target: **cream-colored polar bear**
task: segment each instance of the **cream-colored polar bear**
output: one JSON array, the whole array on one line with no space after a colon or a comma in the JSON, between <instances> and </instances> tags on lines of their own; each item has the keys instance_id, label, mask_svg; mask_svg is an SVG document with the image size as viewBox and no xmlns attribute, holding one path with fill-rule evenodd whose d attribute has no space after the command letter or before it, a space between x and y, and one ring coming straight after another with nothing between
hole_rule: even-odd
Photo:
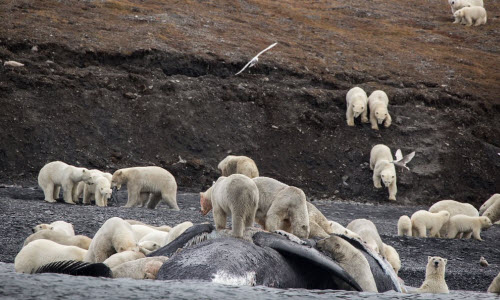
<instances>
[{"instance_id":1,"label":"cream-colored polar bear","mask_svg":"<svg viewBox=\"0 0 500 300\"><path fill-rule=\"evenodd\" d=\"M55 221L49 224L40 224L34 227L32 230L35 233L41 230L48 229L62 233L69 236L74 236L75 234L74 229L72 224L64 221Z\"/></svg>"},{"instance_id":2,"label":"cream-colored polar bear","mask_svg":"<svg viewBox=\"0 0 500 300\"><path fill-rule=\"evenodd\" d=\"M443 210L450 212L450 217L461 214L473 217L479 216L479 213L475 207L470 204L466 203L462 203L454 200L441 200L432 205L429 209L429 212L436 213ZM449 221L441 226L440 235L442 237L446 237L448 233ZM466 238L470 238L472 232L463 236Z\"/></svg>"},{"instance_id":3,"label":"cream-colored polar bear","mask_svg":"<svg viewBox=\"0 0 500 300\"><path fill-rule=\"evenodd\" d=\"M370 120L372 129L378 130L379 129L378 125L383 123L386 128L390 126L392 122L392 118L388 111L388 107L389 101L388 97L386 93L380 90L375 90L377 91L372 92L368 99L368 103L370 111Z\"/></svg>"},{"instance_id":4,"label":"cream-colored polar bear","mask_svg":"<svg viewBox=\"0 0 500 300\"><path fill-rule=\"evenodd\" d=\"M309 223L310 229L309 238L318 237L322 238L326 238L330 236L330 234L334 233L332 228L327 218L322 214L320 210L315 207L312 203L308 202L306 203L309 217Z\"/></svg>"},{"instance_id":5,"label":"cream-colored polar bear","mask_svg":"<svg viewBox=\"0 0 500 300\"><path fill-rule=\"evenodd\" d=\"M114 217L107 220L96 233L93 238L86 256L85 257L84 261L89 262L102 262L112 255L118 253L130 250L131 251L139 252L140 251L132 229L130 224L122 219L117 217Z\"/></svg>"},{"instance_id":6,"label":"cream-colored polar bear","mask_svg":"<svg viewBox=\"0 0 500 300\"><path fill-rule=\"evenodd\" d=\"M93 178L94 184L90 185L86 184L84 185L83 196L83 204L90 204L92 199L94 199L97 206L103 207L107 205L108 201L111 197L112 193L111 185L111 181L107 178L103 176L95 176Z\"/></svg>"},{"instance_id":7,"label":"cream-colored polar bear","mask_svg":"<svg viewBox=\"0 0 500 300\"><path fill-rule=\"evenodd\" d=\"M477 6L474 6L470 7L465 7L455 12L454 15L455 19L462 24L465 23L466 26L471 26L474 22L474 26L477 26L486 24L487 20L487 15L486 11L483 7Z\"/></svg>"},{"instance_id":8,"label":"cream-colored polar bear","mask_svg":"<svg viewBox=\"0 0 500 300\"><path fill-rule=\"evenodd\" d=\"M398 236L412 236L412 224L410 218L406 215L404 215L399 218L397 226L398 228Z\"/></svg>"},{"instance_id":9,"label":"cream-colored polar bear","mask_svg":"<svg viewBox=\"0 0 500 300\"><path fill-rule=\"evenodd\" d=\"M146 167L136 167L121 169L118 170L113 174L112 179L111 186L120 189L123 183L127 185L128 195L128 200L125 207L144 206L143 200L147 198L141 197L141 194L152 194L146 207L154 209L161 200L165 201L170 208L174 210L179 210L176 199L177 185L175 179L170 172L162 168L154 166L150 166Z\"/></svg>"},{"instance_id":10,"label":"cream-colored polar bear","mask_svg":"<svg viewBox=\"0 0 500 300\"><path fill-rule=\"evenodd\" d=\"M138 224L134 225L131 225L132 231L133 229L135 239L138 241L139 241L145 236L151 233L153 233L157 231L159 231L155 229L146 225L143 225Z\"/></svg>"},{"instance_id":11,"label":"cream-colored polar bear","mask_svg":"<svg viewBox=\"0 0 500 300\"><path fill-rule=\"evenodd\" d=\"M364 292L378 292L378 290L372 273L368 261L362 253L348 242L336 235L333 235L329 237L318 241L316 245L319 249L330 254L341 267L352 277L356 279L356 281L360 286Z\"/></svg>"},{"instance_id":12,"label":"cream-colored polar bear","mask_svg":"<svg viewBox=\"0 0 500 300\"><path fill-rule=\"evenodd\" d=\"M161 246L162 246L166 245L164 243L167 238L168 238L169 234L170 233L162 231L156 230L155 231L148 234L143 237L139 240L139 245L143 242L150 241L155 243Z\"/></svg>"},{"instance_id":13,"label":"cream-colored polar bear","mask_svg":"<svg viewBox=\"0 0 500 300\"><path fill-rule=\"evenodd\" d=\"M144 242L139 242L138 245L143 253L147 255L148 254L160 248L161 248L160 244L150 241L142 241Z\"/></svg>"},{"instance_id":14,"label":"cream-colored polar bear","mask_svg":"<svg viewBox=\"0 0 500 300\"><path fill-rule=\"evenodd\" d=\"M73 197L77 184L81 181L92 183L89 170L85 168L79 168L72 166L60 161L55 161L47 164L40 170L38 178L38 183L44 192L46 202L55 202L58 197L61 187L63 191L63 198L66 203L75 204Z\"/></svg>"},{"instance_id":15,"label":"cream-colored polar bear","mask_svg":"<svg viewBox=\"0 0 500 300\"><path fill-rule=\"evenodd\" d=\"M169 258L165 256L156 256L154 257L148 257L134 260L122 263L112 269L112 274L113 278L121 278L144 279L156 279L159 270L165 261L166 262Z\"/></svg>"},{"instance_id":16,"label":"cream-colored polar bear","mask_svg":"<svg viewBox=\"0 0 500 300\"><path fill-rule=\"evenodd\" d=\"M329 223L332 230L335 234L348 236L348 237L361 240L361 237L356 233L346 228L340 224L334 221L329 220L328 223Z\"/></svg>"},{"instance_id":17,"label":"cream-colored polar bear","mask_svg":"<svg viewBox=\"0 0 500 300\"><path fill-rule=\"evenodd\" d=\"M487 291L489 293L495 293L500 294L500 272L493 280L489 287Z\"/></svg>"},{"instance_id":18,"label":"cream-colored polar bear","mask_svg":"<svg viewBox=\"0 0 500 300\"><path fill-rule=\"evenodd\" d=\"M188 221L179 224L172 228L172 229L168 234L163 242L163 245L167 245L178 237L185 231L189 228L193 226L193 223Z\"/></svg>"},{"instance_id":19,"label":"cream-colored polar bear","mask_svg":"<svg viewBox=\"0 0 500 300\"><path fill-rule=\"evenodd\" d=\"M450 220L450 212L442 210L436 213L432 213L424 210L420 210L411 215L412 229L412 235L416 237L427 237L427 229L430 230L430 237L441 237L440 234L441 227Z\"/></svg>"},{"instance_id":20,"label":"cream-colored polar bear","mask_svg":"<svg viewBox=\"0 0 500 300\"><path fill-rule=\"evenodd\" d=\"M424 281L420 288L413 290L408 291L411 293L449 293L449 290L445 280L445 269L447 260L440 257L432 257L428 256L428 261L426 269L426 276Z\"/></svg>"},{"instance_id":21,"label":"cream-colored polar bear","mask_svg":"<svg viewBox=\"0 0 500 300\"><path fill-rule=\"evenodd\" d=\"M354 119L361 115L361 121L364 123L368 123L369 121L367 117L368 105L368 98L366 93L363 89L358 87L354 87L347 92L346 98L346 102L347 108L346 112L347 126L354 126Z\"/></svg>"},{"instance_id":22,"label":"cream-colored polar bear","mask_svg":"<svg viewBox=\"0 0 500 300\"><path fill-rule=\"evenodd\" d=\"M25 246L32 242L36 240L43 239L50 240L62 245L72 246L76 246L84 249L88 249L92 240L86 236L80 235L76 235L70 236L60 232L51 230L42 230L32 234L25 240L24 245Z\"/></svg>"},{"instance_id":23,"label":"cream-colored polar bear","mask_svg":"<svg viewBox=\"0 0 500 300\"><path fill-rule=\"evenodd\" d=\"M159 226L155 226L144 223L140 221L129 219L125 220L125 221L132 225L144 225L157 230L168 232L172 229L170 226L166 225Z\"/></svg>"},{"instance_id":24,"label":"cream-colored polar bear","mask_svg":"<svg viewBox=\"0 0 500 300\"><path fill-rule=\"evenodd\" d=\"M116 253L112 255L103 262L105 264L110 268L113 268L123 263L134 260L140 259L145 257L144 253L133 251L123 251L125 252Z\"/></svg>"},{"instance_id":25,"label":"cream-colored polar bear","mask_svg":"<svg viewBox=\"0 0 500 300\"><path fill-rule=\"evenodd\" d=\"M258 208L255 217L256 222L260 224L264 229L270 231L283 230L291 233L300 238L308 238L310 233L309 218L305 193L301 189L287 185L277 180L267 177L257 177L253 179L259 190L259 199Z\"/></svg>"},{"instance_id":26,"label":"cream-colored polar bear","mask_svg":"<svg viewBox=\"0 0 500 300\"><path fill-rule=\"evenodd\" d=\"M483 216L488 217L491 221L493 223L498 224L500 220L500 199L496 201L491 205L487 208L483 214Z\"/></svg>"},{"instance_id":27,"label":"cream-colored polar bear","mask_svg":"<svg viewBox=\"0 0 500 300\"><path fill-rule=\"evenodd\" d=\"M232 220L232 229L231 234L236 237L241 238L245 229L252 227L254 222L259 200L259 191L254 181L247 176L240 174L233 174L227 177L221 176L213 186L204 193L200 193L200 202L202 214L205 215L213 208L213 217L217 230L226 229L226 217L231 214Z\"/></svg>"},{"instance_id":28,"label":"cream-colored polar bear","mask_svg":"<svg viewBox=\"0 0 500 300\"><path fill-rule=\"evenodd\" d=\"M397 275L401 267L401 263L399 255L395 248L391 246L384 243L383 246L384 251L383 255L393 268Z\"/></svg>"},{"instance_id":29,"label":"cream-colored polar bear","mask_svg":"<svg viewBox=\"0 0 500 300\"><path fill-rule=\"evenodd\" d=\"M397 187L397 182L396 171L395 166L393 162L393 157L390 148L382 144L378 144L371 149L370 156L370 169L373 170L373 182L375 188L382 188L381 181L382 181L389 191L389 200L396 201Z\"/></svg>"},{"instance_id":30,"label":"cream-colored polar bear","mask_svg":"<svg viewBox=\"0 0 500 300\"><path fill-rule=\"evenodd\" d=\"M347 224L347 229L351 230L359 235L363 241L365 241L368 246L374 251L382 255L383 255L384 251L384 245L381 239L377 229L375 225L372 221L365 219L356 219Z\"/></svg>"},{"instance_id":31,"label":"cream-colored polar bear","mask_svg":"<svg viewBox=\"0 0 500 300\"><path fill-rule=\"evenodd\" d=\"M31 273L40 267L46 264L58 261L67 260L73 260L82 261L88 251L79 247L62 245L47 239L40 239L32 242L22 248L15 258L14 264L16 272L25 273Z\"/></svg>"},{"instance_id":32,"label":"cream-colored polar bear","mask_svg":"<svg viewBox=\"0 0 500 300\"><path fill-rule=\"evenodd\" d=\"M479 214L481 215L492 205L497 201L500 201L500 194L497 193L497 194L492 195L489 199L482 204L479 210Z\"/></svg>"},{"instance_id":33,"label":"cream-colored polar bear","mask_svg":"<svg viewBox=\"0 0 500 300\"><path fill-rule=\"evenodd\" d=\"M447 237L450 238L456 238L462 233L466 234L471 233L474 239L481 240L480 233L482 229L487 229L493 225L489 218L484 216L480 217L472 217L464 215L456 215L451 217L449 221L449 225Z\"/></svg>"},{"instance_id":34,"label":"cream-colored polar bear","mask_svg":"<svg viewBox=\"0 0 500 300\"><path fill-rule=\"evenodd\" d=\"M90 198L85 199L84 194L85 188L87 188L91 190L91 192L92 196L95 192L95 187L94 187L90 184L88 184L84 182L80 182L75 190L75 194L73 196L73 200L74 198L76 202L80 199L78 198L83 198L83 203L86 204L90 204ZM95 182L101 176L106 178L110 183L112 179L112 174L95 169L93 169L89 171L91 175L92 178L92 182Z\"/></svg>"},{"instance_id":35,"label":"cream-colored polar bear","mask_svg":"<svg viewBox=\"0 0 500 300\"><path fill-rule=\"evenodd\" d=\"M259 177L259 172L257 167L255 163L251 158L244 156L237 156L229 155L221 161L218 165L218 169L221 171L222 175L226 177L233 174L242 174L247 176L251 178Z\"/></svg>"},{"instance_id":36,"label":"cream-colored polar bear","mask_svg":"<svg viewBox=\"0 0 500 300\"><path fill-rule=\"evenodd\" d=\"M477 6L484 7L484 5L483 0L448 0L449 3L451 7L452 14L454 15L455 12L465 7L473 6ZM459 22L455 17L455 19L454 23L458 23Z\"/></svg>"}]
</instances>

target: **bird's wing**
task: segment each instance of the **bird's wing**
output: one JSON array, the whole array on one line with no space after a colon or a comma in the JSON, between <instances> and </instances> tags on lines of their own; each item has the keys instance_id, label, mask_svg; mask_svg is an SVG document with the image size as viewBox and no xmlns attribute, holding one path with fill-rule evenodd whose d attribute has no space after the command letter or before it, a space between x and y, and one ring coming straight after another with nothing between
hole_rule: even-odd
<instances>
[{"instance_id":1,"label":"bird's wing","mask_svg":"<svg viewBox=\"0 0 500 300\"><path fill-rule=\"evenodd\" d=\"M401 162L405 165L411 161L414 157L415 155L415 151L411 152L411 153L407 155L402 158Z\"/></svg>"},{"instance_id":2,"label":"bird's wing","mask_svg":"<svg viewBox=\"0 0 500 300\"><path fill-rule=\"evenodd\" d=\"M245 70L251 63L253 60L253 59L249 61L240 71L235 74L235 76L239 74Z\"/></svg>"},{"instance_id":3,"label":"bird's wing","mask_svg":"<svg viewBox=\"0 0 500 300\"><path fill-rule=\"evenodd\" d=\"M265 49L258 53L255 57L256 58L262 54L263 53L267 51L277 45L277 42L269 46Z\"/></svg>"},{"instance_id":4,"label":"bird's wing","mask_svg":"<svg viewBox=\"0 0 500 300\"><path fill-rule=\"evenodd\" d=\"M398 149L395 154L396 160L397 161L398 161L402 160L403 156L401 151L402 150Z\"/></svg>"}]
</instances>

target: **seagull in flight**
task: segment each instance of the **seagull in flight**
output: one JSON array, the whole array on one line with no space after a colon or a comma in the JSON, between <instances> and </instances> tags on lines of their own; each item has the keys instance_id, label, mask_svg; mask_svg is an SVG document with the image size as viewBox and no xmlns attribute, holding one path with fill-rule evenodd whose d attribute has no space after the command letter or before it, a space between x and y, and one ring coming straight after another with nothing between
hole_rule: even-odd
<instances>
[{"instance_id":1,"label":"seagull in flight","mask_svg":"<svg viewBox=\"0 0 500 300\"><path fill-rule=\"evenodd\" d=\"M415 155L415 151L411 152L411 153L403 157L402 153L400 149L398 149L395 154L396 158L396 161L393 161L394 164L403 168L406 168L407 170L411 170L405 165L408 163L412 160Z\"/></svg>"},{"instance_id":2,"label":"seagull in flight","mask_svg":"<svg viewBox=\"0 0 500 300\"><path fill-rule=\"evenodd\" d=\"M277 42L269 46L265 49L260 52L247 63L239 72L235 74L235 76L239 74L244 71L247 67L253 67L258 61L258 57L265 52L269 50L278 44L277 43Z\"/></svg>"}]
</instances>

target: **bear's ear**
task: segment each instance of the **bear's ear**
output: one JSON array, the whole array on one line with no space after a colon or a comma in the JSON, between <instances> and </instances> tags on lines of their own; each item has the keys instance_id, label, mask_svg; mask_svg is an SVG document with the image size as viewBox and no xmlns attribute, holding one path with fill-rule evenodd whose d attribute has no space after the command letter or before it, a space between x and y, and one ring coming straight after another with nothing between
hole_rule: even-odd
<instances>
[{"instance_id":1,"label":"bear's ear","mask_svg":"<svg viewBox=\"0 0 500 300\"><path fill-rule=\"evenodd\" d=\"M116 175L120 175L123 173L121 172L123 171L119 170L115 172Z\"/></svg>"},{"instance_id":2,"label":"bear's ear","mask_svg":"<svg viewBox=\"0 0 500 300\"><path fill-rule=\"evenodd\" d=\"M431 261L432 257L430 256L428 256L428 261Z\"/></svg>"}]
</instances>

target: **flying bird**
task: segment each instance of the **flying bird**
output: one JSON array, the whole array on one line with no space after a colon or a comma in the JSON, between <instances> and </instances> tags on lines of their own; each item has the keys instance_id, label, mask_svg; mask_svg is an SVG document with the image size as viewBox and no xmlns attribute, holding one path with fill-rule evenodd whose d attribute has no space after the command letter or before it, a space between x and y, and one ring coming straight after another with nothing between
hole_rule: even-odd
<instances>
[{"instance_id":1,"label":"flying bird","mask_svg":"<svg viewBox=\"0 0 500 300\"><path fill-rule=\"evenodd\" d=\"M277 43L277 42L269 46L265 49L260 52L247 63L240 71L235 74L235 76L239 74L244 71L247 67L253 67L258 61L258 57L265 52L269 50L278 44Z\"/></svg>"},{"instance_id":2,"label":"flying bird","mask_svg":"<svg viewBox=\"0 0 500 300\"><path fill-rule=\"evenodd\" d=\"M403 156L401 151L402 150L398 149L395 154L397 160L393 161L394 164L403 168L406 168L407 170L411 170L405 165L408 163L412 160L415 155L415 151L414 151L409 154L405 156Z\"/></svg>"}]
</instances>

